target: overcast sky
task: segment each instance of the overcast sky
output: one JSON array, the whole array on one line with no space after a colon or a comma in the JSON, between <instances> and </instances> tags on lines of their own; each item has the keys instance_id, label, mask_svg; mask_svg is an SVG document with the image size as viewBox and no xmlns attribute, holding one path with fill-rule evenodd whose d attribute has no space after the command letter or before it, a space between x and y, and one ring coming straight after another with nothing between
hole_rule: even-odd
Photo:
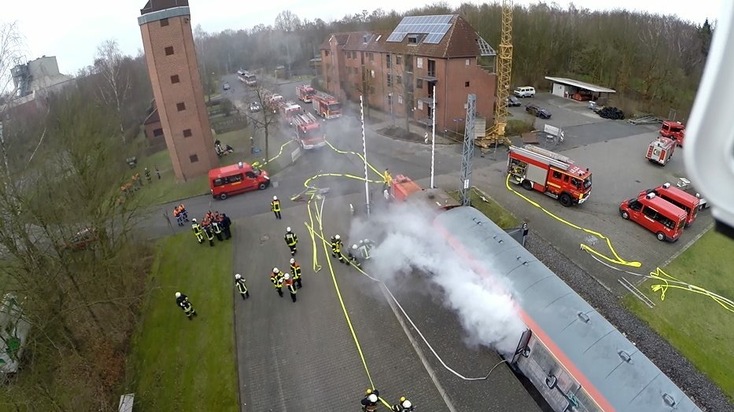
<instances>
[{"instance_id":1,"label":"overcast sky","mask_svg":"<svg viewBox=\"0 0 734 412\"><path fill-rule=\"evenodd\" d=\"M44 55L56 55L61 72L74 75L81 68L92 63L98 45L106 39L116 39L126 54L135 55L142 46L137 18L146 1L142 0L36 0L30 3L16 0L5 0L0 8L0 23L18 22L21 34L25 37L29 60ZM278 13L289 9L301 18L330 20L339 19L345 15L359 13L364 9L371 11L378 8L390 11L397 2L388 0L353 1L333 0L278 0L260 1L232 0L189 0L193 26L200 24L206 32L215 32L227 29L246 29L258 24L273 24ZM574 0L576 6L594 9L607 9L618 8L676 15L683 19L700 24L707 18L714 21L722 2L732 0ZM398 12L433 3L435 1L401 0ZM537 0L515 0L515 4L527 4L540 2ZM554 1L565 8L572 0L558 0ZM462 0L449 0L445 2L454 6L460 4ZM463 2L481 3L475 0Z\"/></svg>"}]
</instances>

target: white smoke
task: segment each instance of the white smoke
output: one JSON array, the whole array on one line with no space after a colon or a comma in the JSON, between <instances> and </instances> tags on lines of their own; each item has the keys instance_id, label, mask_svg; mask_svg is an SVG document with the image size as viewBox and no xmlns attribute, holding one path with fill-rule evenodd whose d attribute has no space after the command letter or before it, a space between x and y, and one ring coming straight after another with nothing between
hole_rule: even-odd
<instances>
[{"instance_id":1,"label":"white smoke","mask_svg":"<svg viewBox=\"0 0 734 412\"><path fill-rule=\"evenodd\" d=\"M488 279L486 275L476 273L466 261L454 251L443 236L435 230L432 222L436 212L415 204L397 204L372 215L369 221L357 220L353 222L350 239L373 239L378 245L372 253L372 259L365 266L367 272L385 282L387 286L398 285L414 270L421 272L428 280L443 291L443 304L457 314L466 333L467 343L473 346L477 345L492 348L506 355L512 354L525 327L516 311L509 289L509 282L501 279ZM491 261L487 261L488 269L491 274Z\"/></svg>"}]
</instances>

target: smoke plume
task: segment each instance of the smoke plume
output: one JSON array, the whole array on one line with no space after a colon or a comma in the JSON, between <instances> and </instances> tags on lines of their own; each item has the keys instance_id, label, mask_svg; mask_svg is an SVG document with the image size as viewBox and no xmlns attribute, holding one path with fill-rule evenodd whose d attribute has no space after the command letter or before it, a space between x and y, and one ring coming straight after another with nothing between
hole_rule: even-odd
<instances>
[{"instance_id":1,"label":"smoke plume","mask_svg":"<svg viewBox=\"0 0 734 412\"><path fill-rule=\"evenodd\" d=\"M397 204L371 216L369 221L355 220L352 225L350 239L374 239L378 245L371 254L372 258L365 267L370 274L382 280L390 287L399 283L415 270L426 276L428 281L440 288L443 293L443 304L457 314L466 333L467 343L472 346L482 346L492 348L506 355L513 353L525 327L515 309L508 282L501 279L488 279L486 274L478 274L461 256L457 255L442 235L435 231L432 222L436 212L415 204ZM486 264L491 272L492 261L478 263Z\"/></svg>"}]
</instances>

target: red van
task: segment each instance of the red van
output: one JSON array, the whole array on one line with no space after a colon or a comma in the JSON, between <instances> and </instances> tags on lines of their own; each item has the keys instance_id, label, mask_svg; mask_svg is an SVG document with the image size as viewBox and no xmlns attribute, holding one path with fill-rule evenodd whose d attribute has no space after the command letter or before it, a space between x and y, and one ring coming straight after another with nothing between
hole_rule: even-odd
<instances>
[{"instance_id":1,"label":"red van","mask_svg":"<svg viewBox=\"0 0 734 412\"><path fill-rule=\"evenodd\" d=\"M232 195L254 190L265 190L270 184L270 179L266 171L252 166L244 161L239 163L210 170L208 175L209 179L211 193L213 197L223 200Z\"/></svg>"},{"instance_id":2,"label":"red van","mask_svg":"<svg viewBox=\"0 0 734 412\"><path fill-rule=\"evenodd\" d=\"M673 186L669 183L666 183L660 186L640 193L641 196L649 193L653 193L672 204L684 210L687 214L686 227L692 224L696 219L698 210L700 209L700 199L693 195Z\"/></svg>"},{"instance_id":3,"label":"red van","mask_svg":"<svg viewBox=\"0 0 734 412\"><path fill-rule=\"evenodd\" d=\"M623 201L619 208L620 213L623 219L632 220L655 234L658 240L662 241L666 240L672 242L677 241L684 228L686 220L686 212L682 209L670 203L653 193L648 193L635 198Z\"/></svg>"}]
</instances>

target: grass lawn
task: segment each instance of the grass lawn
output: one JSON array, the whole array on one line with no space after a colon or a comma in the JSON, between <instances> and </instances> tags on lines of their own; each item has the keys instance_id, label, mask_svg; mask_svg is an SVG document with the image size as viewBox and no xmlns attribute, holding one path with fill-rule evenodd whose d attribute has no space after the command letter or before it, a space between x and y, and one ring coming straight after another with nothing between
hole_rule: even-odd
<instances>
[{"instance_id":1,"label":"grass lawn","mask_svg":"<svg viewBox=\"0 0 734 412\"><path fill-rule=\"evenodd\" d=\"M510 229L520 227L520 222L514 215L504 208L491 198L485 196L483 201L483 195L474 188L473 187L470 193L471 199L471 205L488 217L499 226L503 229ZM459 191L449 191L448 193L455 199L459 201L461 199Z\"/></svg>"},{"instance_id":2,"label":"grass lawn","mask_svg":"<svg viewBox=\"0 0 734 412\"><path fill-rule=\"evenodd\" d=\"M216 243L215 247L197 244L192 233L186 232L162 240L157 246L157 255L149 281L149 295L144 305L141 325L135 336L128 364L129 385L136 395L135 411L171 411L180 410L203 411L238 411L237 379L234 349L232 264L233 260L232 240ZM176 290L188 295L199 315L190 322L183 312L175 303Z\"/></svg>"},{"instance_id":3,"label":"grass lawn","mask_svg":"<svg viewBox=\"0 0 734 412\"><path fill-rule=\"evenodd\" d=\"M709 297L679 289L668 289L665 300L660 302L660 292L651 292L651 286L662 283L653 279L645 282L640 289L657 304L654 308L650 309L632 296L627 296L624 301L625 305L665 338L724 391L730 399L734 399L734 375L732 368L734 361L734 313L726 310ZM734 277L731 272L734 262L734 240L711 230L663 270L678 279L706 289L730 299L734 299Z\"/></svg>"}]
</instances>

